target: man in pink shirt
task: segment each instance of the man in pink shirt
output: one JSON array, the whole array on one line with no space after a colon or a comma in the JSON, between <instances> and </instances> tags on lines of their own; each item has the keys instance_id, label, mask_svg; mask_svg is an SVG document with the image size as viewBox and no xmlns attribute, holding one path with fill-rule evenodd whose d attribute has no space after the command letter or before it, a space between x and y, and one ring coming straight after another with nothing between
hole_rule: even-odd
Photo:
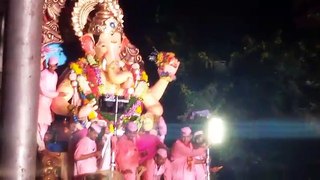
<instances>
[{"instance_id":1,"label":"man in pink shirt","mask_svg":"<svg viewBox=\"0 0 320 180\"><path fill-rule=\"evenodd\" d=\"M50 108L52 101L52 99L58 96L63 96L66 94L62 92L60 92L60 93L56 91L56 87L58 79L58 75L55 71L57 68L58 63L58 59L54 57L50 57L48 64L48 67L41 71L40 78L40 85L39 106L38 112L37 129L37 137L38 151L42 151L46 149L45 148L44 137L47 131L53 120L53 115Z\"/></svg>"},{"instance_id":2,"label":"man in pink shirt","mask_svg":"<svg viewBox=\"0 0 320 180\"><path fill-rule=\"evenodd\" d=\"M167 149L163 148L159 148L157 151L155 157L145 162L144 165L146 169L142 176L142 180L160 180L163 175L163 180L171 180L172 178L172 171L171 162L167 159L168 155L167 153Z\"/></svg>"},{"instance_id":3,"label":"man in pink shirt","mask_svg":"<svg viewBox=\"0 0 320 180\"><path fill-rule=\"evenodd\" d=\"M171 153L172 169L172 179L175 180L195 180L196 176L194 166L195 156L201 155L206 152L206 148L202 147L195 149L194 150L191 142L192 136L190 127L185 127L181 129L181 138L179 139L173 144Z\"/></svg>"},{"instance_id":4,"label":"man in pink shirt","mask_svg":"<svg viewBox=\"0 0 320 180\"><path fill-rule=\"evenodd\" d=\"M89 128L79 128L79 126L82 126L74 122L71 122L69 127L70 133L68 144L68 173L71 178L74 173L74 164L75 166L74 154L77 147L78 142L84 137L87 136L89 130L87 129Z\"/></svg>"},{"instance_id":5,"label":"man in pink shirt","mask_svg":"<svg viewBox=\"0 0 320 180\"><path fill-rule=\"evenodd\" d=\"M126 127L125 132L125 134L121 136L118 140L116 144L115 152L116 154L116 163L118 171L119 171L124 175L124 179L127 180L136 180L137 173L137 169L139 165L139 162L140 158L138 149L136 145L136 139L138 127L137 126L134 122L129 122Z\"/></svg>"},{"instance_id":6,"label":"man in pink shirt","mask_svg":"<svg viewBox=\"0 0 320 180\"><path fill-rule=\"evenodd\" d=\"M204 153L203 155L196 156L195 159L194 164L196 175L196 180L202 180L207 179L211 171L212 173L216 173L219 171L224 167L222 166L218 166L210 167L209 170L210 172L208 172L207 165L208 165L207 158L208 153ZM207 145L207 141L204 135L203 131L197 131L194 133L193 140L193 145L195 149L202 147L206 147Z\"/></svg>"},{"instance_id":7,"label":"man in pink shirt","mask_svg":"<svg viewBox=\"0 0 320 180\"><path fill-rule=\"evenodd\" d=\"M83 137L77 144L76 149L74 155L75 164L74 173L75 176L80 175L96 172L98 168L97 165L97 158L101 158L101 152L97 150L97 146L95 140L97 139L98 135L101 131L101 126L100 126L94 122L89 128L87 136Z\"/></svg>"},{"instance_id":8,"label":"man in pink shirt","mask_svg":"<svg viewBox=\"0 0 320 180\"><path fill-rule=\"evenodd\" d=\"M143 164L146 160L153 159L153 158L155 155L158 148L162 147L166 147L164 143L162 143L157 135L152 133L153 127L154 126L153 121L155 120L151 119L144 119L142 126L143 131L140 132L137 137L136 144L138 148L138 150L140 154L140 163L138 164Z\"/></svg>"},{"instance_id":9,"label":"man in pink shirt","mask_svg":"<svg viewBox=\"0 0 320 180\"><path fill-rule=\"evenodd\" d=\"M205 152L201 155L195 156L194 167L195 168L196 180L205 180L209 174L209 172L207 172L207 153ZM206 139L205 139L203 131L197 131L194 133L193 140L193 146L196 150L197 149L201 147L205 147L206 145Z\"/></svg>"}]
</instances>

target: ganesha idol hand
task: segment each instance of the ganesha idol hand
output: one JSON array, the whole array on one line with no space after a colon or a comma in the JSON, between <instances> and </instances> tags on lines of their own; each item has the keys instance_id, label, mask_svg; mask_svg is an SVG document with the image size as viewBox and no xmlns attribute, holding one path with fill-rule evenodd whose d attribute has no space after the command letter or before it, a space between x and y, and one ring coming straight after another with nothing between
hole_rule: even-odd
<instances>
[{"instance_id":1,"label":"ganesha idol hand","mask_svg":"<svg viewBox=\"0 0 320 180\"><path fill-rule=\"evenodd\" d=\"M87 118L91 112L97 110L98 108L98 106L96 104L96 100L94 99L92 99L89 103L85 105L80 108L78 114L79 120L84 119L82 118Z\"/></svg>"},{"instance_id":2,"label":"ganesha idol hand","mask_svg":"<svg viewBox=\"0 0 320 180\"><path fill-rule=\"evenodd\" d=\"M122 88L126 89L130 88L134 86L134 81L132 77L130 77L126 80L128 81L126 81L122 84L121 85Z\"/></svg>"},{"instance_id":3,"label":"ganesha idol hand","mask_svg":"<svg viewBox=\"0 0 320 180\"><path fill-rule=\"evenodd\" d=\"M180 63L177 58L172 58L168 64L163 65L163 66L158 68L158 73L160 77L163 76L165 75L163 74L167 74L169 77L174 78L175 78L175 75L179 67Z\"/></svg>"}]
</instances>

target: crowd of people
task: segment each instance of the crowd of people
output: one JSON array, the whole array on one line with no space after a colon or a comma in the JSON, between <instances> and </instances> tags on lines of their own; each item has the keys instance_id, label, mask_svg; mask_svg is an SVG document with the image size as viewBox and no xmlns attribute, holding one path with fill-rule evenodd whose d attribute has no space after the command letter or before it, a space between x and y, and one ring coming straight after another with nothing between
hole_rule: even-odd
<instances>
[{"instance_id":1,"label":"crowd of people","mask_svg":"<svg viewBox=\"0 0 320 180\"><path fill-rule=\"evenodd\" d=\"M112 134L106 130L104 124L97 122L91 122L87 128L77 129L75 123L71 123L68 128L68 154L69 162L68 166L69 176L72 179L82 179L85 177L98 175L107 172L109 177L112 172L117 173L114 179L137 180L137 179L146 180L158 180L162 179L169 180L182 180L186 179L195 180L206 180L210 173L216 173L223 167L209 167L210 163L207 152L208 145L205 137L202 131L192 132L191 128L187 126L180 129L180 135L172 146L168 146L162 138L164 136L155 131L146 131L144 125L140 130L137 123L131 122L127 123L124 132L117 134ZM106 150L107 146L111 149ZM114 162L111 161L114 157Z\"/></svg>"},{"instance_id":2,"label":"crowd of people","mask_svg":"<svg viewBox=\"0 0 320 180\"><path fill-rule=\"evenodd\" d=\"M125 180L134 180L138 179L147 180L158 180L162 179L169 180L183 180L187 179L194 180L205 180L209 174L219 171L222 167L216 167L210 168L208 163L207 152L208 147L202 131L197 131L193 133L190 127L183 127L181 130L181 135L174 143L172 147L168 147L161 137L155 132L146 131L143 129L138 130L138 125L134 122L129 122L126 126L124 133L121 135L114 135L110 138L111 142L111 148L108 154L105 154L103 142L105 144L110 134L104 130L104 127L97 122L93 122L88 128L73 131L69 141L69 148L68 153L70 158L72 159L69 165L73 171L73 177L78 178L83 177L88 175L105 171L111 172L113 167L111 159L102 157L105 155L112 157L113 152L115 160L113 170L120 173Z\"/></svg>"}]
</instances>

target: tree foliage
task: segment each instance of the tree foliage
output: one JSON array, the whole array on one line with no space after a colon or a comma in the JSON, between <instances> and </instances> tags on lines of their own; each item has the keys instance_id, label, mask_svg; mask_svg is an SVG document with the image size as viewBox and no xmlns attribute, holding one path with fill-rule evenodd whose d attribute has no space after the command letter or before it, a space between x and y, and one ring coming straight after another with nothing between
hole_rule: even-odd
<instances>
[{"instance_id":1,"label":"tree foliage","mask_svg":"<svg viewBox=\"0 0 320 180\"><path fill-rule=\"evenodd\" d=\"M189 59L191 62L186 63L190 72L185 75L197 74L197 77L209 80L209 81L196 88L193 81L181 85L182 93L185 95L187 111L185 112L203 108L210 109L214 112L241 119L245 118L250 119L254 118L302 116L319 111L319 105L320 101L318 93L320 77L319 74L319 57L320 49L318 43L308 40L297 40L290 42L285 40L281 30L268 40L257 39L251 36L244 36L242 48L231 53L230 57L226 62L210 57L209 53L203 52L195 52L200 60L199 62L196 58ZM225 67L222 71L218 71L216 67L220 65ZM197 69L192 67L202 66L201 75Z\"/></svg>"},{"instance_id":2,"label":"tree foliage","mask_svg":"<svg viewBox=\"0 0 320 180\"><path fill-rule=\"evenodd\" d=\"M133 41L142 51L144 58L152 51L153 46L162 51L173 51L182 62L177 75L178 79L168 89L162 101L165 109L166 115L171 114L179 115L188 113L195 110L209 109L214 113L220 114L235 119L252 119L272 117L304 116L308 114L314 114L319 111L320 99L318 93L320 84L319 57L320 48L318 31L312 30L307 30L299 34L293 31L279 31L272 34L264 32L264 37L257 34L244 36L240 47L236 44L229 48L213 42L206 36L211 32L207 30L208 26L202 26L190 27L190 22L195 22L194 18L186 21L183 15L179 16L175 13L175 8L180 7L181 4L171 1L158 5L154 10L150 9L154 16L141 23L151 24L141 31L145 38L141 40L140 36L131 36ZM151 82L157 78L155 67L147 62L146 66L153 67L149 71ZM225 49L234 49L222 55L221 52ZM173 106L176 111L171 111Z\"/></svg>"}]
</instances>

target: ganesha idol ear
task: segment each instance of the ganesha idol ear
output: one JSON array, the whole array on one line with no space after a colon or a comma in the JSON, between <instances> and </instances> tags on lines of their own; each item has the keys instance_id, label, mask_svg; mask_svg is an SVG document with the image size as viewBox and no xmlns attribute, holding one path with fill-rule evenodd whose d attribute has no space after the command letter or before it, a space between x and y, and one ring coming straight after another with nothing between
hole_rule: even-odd
<instances>
[{"instance_id":1,"label":"ganesha idol ear","mask_svg":"<svg viewBox=\"0 0 320 180\"><path fill-rule=\"evenodd\" d=\"M86 54L95 55L94 47L95 43L93 36L91 33L88 33L80 37L80 40L82 48Z\"/></svg>"},{"instance_id":2,"label":"ganesha idol ear","mask_svg":"<svg viewBox=\"0 0 320 180\"><path fill-rule=\"evenodd\" d=\"M128 38L123 34L122 37L121 47L123 48L129 45L127 44L130 44L130 42Z\"/></svg>"}]
</instances>

